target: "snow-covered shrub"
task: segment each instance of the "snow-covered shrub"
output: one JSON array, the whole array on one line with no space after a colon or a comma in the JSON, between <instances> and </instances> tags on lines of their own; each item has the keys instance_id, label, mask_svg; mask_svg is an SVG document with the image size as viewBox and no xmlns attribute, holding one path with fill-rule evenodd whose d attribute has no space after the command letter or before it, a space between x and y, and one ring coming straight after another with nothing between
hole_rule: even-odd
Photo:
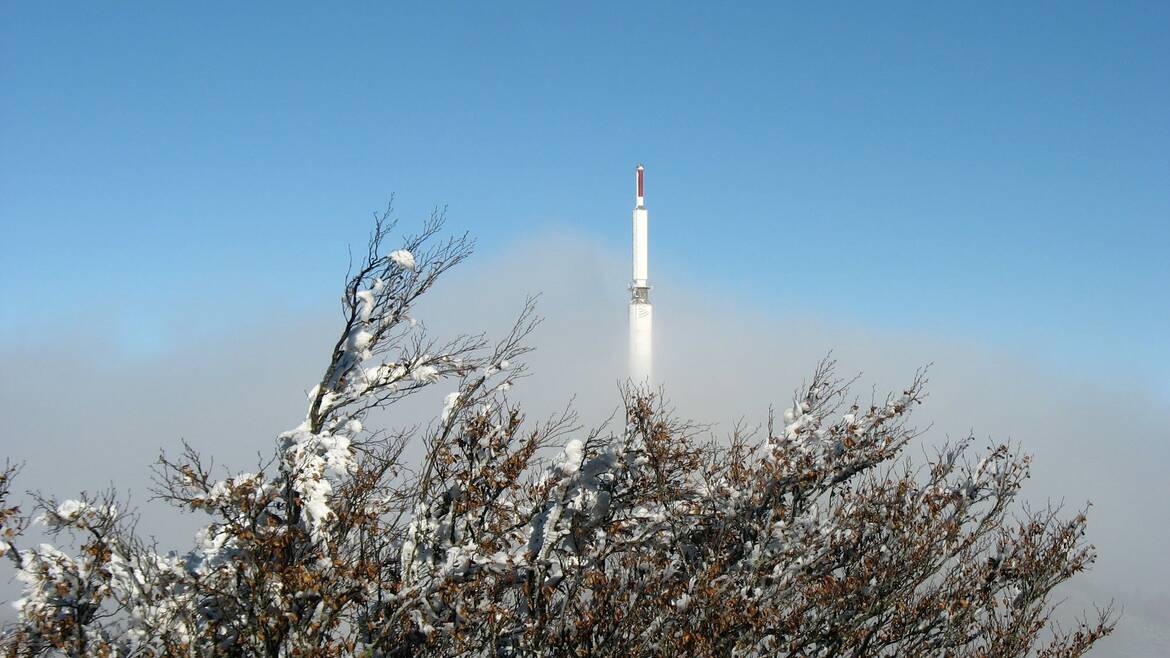
<instances>
[{"instance_id":1,"label":"snow-covered shrub","mask_svg":"<svg viewBox=\"0 0 1170 658\"><path fill-rule=\"evenodd\" d=\"M535 425L504 394L523 372L524 340L536 325L529 302L510 334L494 345L476 336L435 343L410 316L412 305L443 273L470 255L467 238L439 239L440 217L391 252L383 245L393 225L383 217L342 297L344 322L301 424L279 436L268 468L219 480L192 447L157 464L158 495L174 506L207 514L207 522L185 554L161 554L140 537L113 498L39 502L39 514L27 517L7 502L13 471L0 474L0 554L10 560L25 591L3 641L13 655L140 656L1078 656L1113 627L1109 610L1069 632L1049 624L1051 590L1093 562L1093 551L1081 541L1085 517L1019 510L1012 502L1028 472L1028 459L1001 445L975 454L970 439L945 450L922 469L913 469L901 454L917 435L907 420L924 395L921 375L900 393L866 404L855 402L825 362L781 417L758 436L737 433L729 442L701 442L697 429L672 417L654 392L629 386L618 425L585 432L571 413ZM371 431L368 415L428 386L450 387L428 431ZM62 545L21 546L22 532L30 521L39 521ZM403 450L411 441L425 446L422 463L404 463Z\"/></svg>"}]
</instances>

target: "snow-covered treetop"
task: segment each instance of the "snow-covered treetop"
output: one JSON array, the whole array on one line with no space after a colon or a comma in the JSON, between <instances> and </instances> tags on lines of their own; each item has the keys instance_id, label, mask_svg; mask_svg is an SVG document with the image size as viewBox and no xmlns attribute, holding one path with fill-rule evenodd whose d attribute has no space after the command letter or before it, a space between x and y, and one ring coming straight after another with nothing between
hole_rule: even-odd
<instances>
[{"instance_id":1,"label":"snow-covered treetop","mask_svg":"<svg viewBox=\"0 0 1170 658\"><path fill-rule=\"evenodd\" d=\"M619 422L586 430L571 411L534 424L507 395L524 373L525 340L538 324L529 299L510 333L495 342L474 334L436 342L412 316L413 305L445 272L471 254L467 237L440 239L441 215L391 249L386 245L394 226L386 214L377 221L365 256L345 280L340 330L298 425L276 437L272 458L260 468L218 477L195 448L161 458L155 471L159 499L207 518L188 552L163 554L138 534L133 519L112 495L39 501L30 516L7 502L13 469L0 473L0 555L8 557L24 590L4 643L18 655L189 656L224 655L309 656L973 656L1080 655L1112 627L1108 610L1089 625L1040 637L1049 622L1051 589L1092 562L1093 550L1082 543L1083 514L1064 520L1053 510L1011 517L1012 501L1028 473L1028 459L1000 444L968 460L969 438L939 453L925 469L912 469L901 453L917 436L908 419L925 394L922 372L902 392L862 404L826 361L762 433L735 432L727 441L702 440L699 428L674 418L658 393L627 386ZM437 385L443 400L427 428L368 428L370 412ZM35 520L59 543L23 546L21 533ZM420 461L405 460L407 444L422 446Z\"/></svg>"}]
</instances>

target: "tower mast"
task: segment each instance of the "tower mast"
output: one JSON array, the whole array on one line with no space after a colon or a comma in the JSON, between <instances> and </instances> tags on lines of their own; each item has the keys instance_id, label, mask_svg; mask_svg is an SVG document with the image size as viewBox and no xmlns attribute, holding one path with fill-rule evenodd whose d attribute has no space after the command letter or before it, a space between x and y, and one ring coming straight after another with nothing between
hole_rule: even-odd
<instances>
[{"instance_id":1,"label":"tower mast","mask_svg":"<svg viewBox=\"0 0 1170 658\"><path fill-rule=\"evenodd\" d=\"M629 308L629 366L631 379L636 383L646 383L651 379L652 367L652 306L649 299L650 286L648 276L648 215L644 201L644 168L640 163L636 169L636 201L632 219L633 277L630 287L631 297Z\"/></svg>"}]
</instances>

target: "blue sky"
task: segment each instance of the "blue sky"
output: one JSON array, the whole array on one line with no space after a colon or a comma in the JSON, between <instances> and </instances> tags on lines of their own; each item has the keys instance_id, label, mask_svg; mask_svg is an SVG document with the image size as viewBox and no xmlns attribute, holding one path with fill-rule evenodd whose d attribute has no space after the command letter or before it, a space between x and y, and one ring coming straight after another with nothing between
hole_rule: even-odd
<instances>
[{"instance_id":1,"label":"blue sky","mask_svg":"<svg viewBox=\"0 0 1170 658\"><path fill-rule=\"evenodd\" d=\"M139 347L165 343L168 327L186 323L229 332L234 319L269 308L315 309L335 295L348 243L361 243L371 214L393 195L406 222L446 203L454 228L471 230L488 254L531 235L565 228L626 253L633 163L645 161L658 285L699 285L779 313L804 313L888 331L924 332L1031 355L1072 370L1107 367L1170 395L1170 36L1170 4L1158 3L1008 3L949 8L891 3L812 8L684 3L486 3L419 7L154 3L149 6L4 2L0 21L0 341L22 343L80 326L106 326Z\"/></svg>"}]
</instances>

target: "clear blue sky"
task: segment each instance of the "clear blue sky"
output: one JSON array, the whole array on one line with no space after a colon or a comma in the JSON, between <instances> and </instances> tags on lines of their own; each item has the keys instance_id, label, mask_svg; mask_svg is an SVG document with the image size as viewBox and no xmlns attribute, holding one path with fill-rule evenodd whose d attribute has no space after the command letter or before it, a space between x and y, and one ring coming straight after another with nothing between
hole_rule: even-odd
<instances>
[{"instance_id":1,"label":"clear blue sky","mask_svg":"<svg viewBox=\"0 0 1170 658\"><path fill-rule=\"evenodd\" d=\"M1165 386L1170 370L1170 3L987 3L941 8L932 3L858 3L817 9L723 3L474 3L428 8L348 4L3 3L0 17L0 340L16 340L103 313L130 327L164 327L194 308L207 323L219 303L235 313L262 299L282 308L315 307L334 296L347 243L362 241L372 212L396 192L403 217L417 217L433 204L449 204L453 226L473 231L486 252L552 226L568 226L623 251L627 247L633 164L645 161L655 263L757 303L898 330L925 331L1039 354L1055 362L1113 364Z\"/></svg>"}]
</instances>

